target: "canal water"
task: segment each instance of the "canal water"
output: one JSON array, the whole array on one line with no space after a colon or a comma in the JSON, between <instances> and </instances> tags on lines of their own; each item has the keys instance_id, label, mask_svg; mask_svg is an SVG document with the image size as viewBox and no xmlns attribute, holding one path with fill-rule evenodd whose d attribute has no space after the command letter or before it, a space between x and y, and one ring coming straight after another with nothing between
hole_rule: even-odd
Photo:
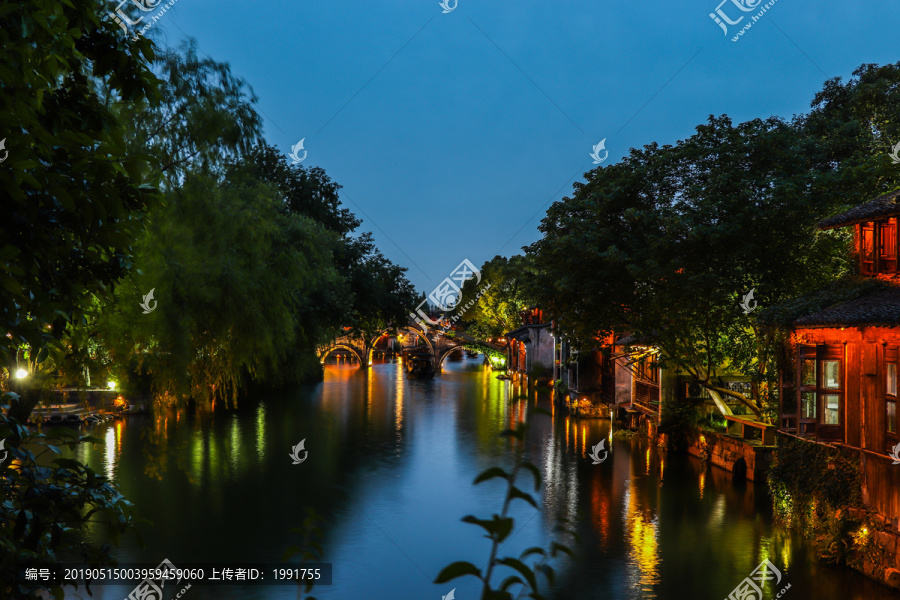
<instances>
[{"instance_id":1,"label":"canal water","mask_svg":"<svg viewBox=\"0 0 900 600\"><path fill-rule=\"evenodd\" d=\"M234 412L192 416L174 412L159 416L139 415L93 429L107 444L78 450L77 456L114 480L148 523L142 524L143 548L130 536L115 551L121 562L159 563L166 558L176 566L189 563L278 563L287 548L301 542L296 532L311 506L323 516L323 562L333 563L333 584L313 591L319 600L439 600L453 589L456 600L479 600L480 588L470 577L439 585L431 582L444 566L460 559L484 566L490 546L477 527L460 522L468 514L487 519L502 508L502 486L499 479L473 486L474 477L487 467L510 465L513 443L499 433L523 420L530 405L554 410L547 396L518 398L523 392L484 369L481 358L445 362L443 374L430 380L406 380L401 363L374 364L368 377L353 366L327 366L324 383L263 398ZM538 510L519 500L512 505L515 527L500 554L516 556L527 547L553 542L557 517L569 518L578 530L577 560L558 560L555 599L600 600L651 599L724 600L766 558L781 572L781 582L766 585L764 599L773 598L789 584L781 599L880 600L899 596L851 571L826 567L816 561L807 541L773 525L763 487L732 481L730 474L689 457L662 454L638 438L611 434L609 420L572 420L557 412L533 416L525 450L544 475ZM247 587L236 585L212 587L191 586L183 599L294 599L297 589L285 586ZM123 600L134 586L95 586L94 598ZM292 465L291 448L304 439L308 458ZM587 456L601 440L609 453L599 465ZM524 475L519 487L533 491L529 475ZM82 591L67 598L89 597Z\"/></svg>"}]
</instances>

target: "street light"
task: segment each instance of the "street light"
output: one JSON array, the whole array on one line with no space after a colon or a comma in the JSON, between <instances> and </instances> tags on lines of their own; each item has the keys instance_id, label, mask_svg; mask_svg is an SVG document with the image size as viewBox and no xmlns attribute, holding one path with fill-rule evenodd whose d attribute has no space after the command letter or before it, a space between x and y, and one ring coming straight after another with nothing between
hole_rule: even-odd
<instances>
[{"instance_id":1,"label":"street light","mask_svg":"<svg viewBox=\"0 0 900 600\"><path fill-rule=\"evenodd\" d=\"M108 380L107 385L110 390L115 390L117 385L116 382L112 381L109 381Z\"/></svg>"},{"instance_id":2,"label":"street light","mask_svg":"<svg viewBox=\"0 0 900 600\"><path fill-rule=\"evenodd\" d=\"M26 378L28 374L26 370L22 369L18 369L15 374L15 375L17 379L21 379Z\"/></svg>"}]
</instances>

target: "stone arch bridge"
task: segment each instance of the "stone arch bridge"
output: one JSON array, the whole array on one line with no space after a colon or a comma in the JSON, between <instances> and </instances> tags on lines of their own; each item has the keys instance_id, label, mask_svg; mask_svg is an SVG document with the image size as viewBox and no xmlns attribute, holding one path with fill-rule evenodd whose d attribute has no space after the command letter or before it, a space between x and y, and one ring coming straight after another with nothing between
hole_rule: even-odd
<instances>
[{"instance_id":1,"label":"stone arch bridge","mask_svg":"<svg viewBox=\"0 0 900 600\"><path fill-rule=\"evenodd\" d=\"M382 331L368 339L360 335L346 335L335 338L330 344L320 346L317 353L321 364L332 353L339 350L347 351L359 361L362 368L367 369L371 364L376 342L385 335L396 335L403 351L415 350L429 354L432 358L435 372L440 372L444 359L452 353L466 347L482 347L500 352L505 350L504 346L488 343L454 331L453 337L443 334L436 329L431 329L426 333L421 328L407 326Z\"/></svg>"}]
</instances>

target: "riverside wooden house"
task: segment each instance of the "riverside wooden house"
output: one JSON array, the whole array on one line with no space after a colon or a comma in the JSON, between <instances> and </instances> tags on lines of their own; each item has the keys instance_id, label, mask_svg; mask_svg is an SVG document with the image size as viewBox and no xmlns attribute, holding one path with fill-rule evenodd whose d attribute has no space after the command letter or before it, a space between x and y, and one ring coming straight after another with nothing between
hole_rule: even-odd
<instances>
[{"instance_id":1,"label":"riverside wooden house","mask_svg":"<svg viewBox=\"0 0 900 600\"><path fill-rule=\"evenodd\" d=\"M508 353L508 369L514 373L532 375L537 379L550 379L553 373L554 355L554 344L551 323L544 322L543 311L536 307L532 307L520 313L522 326L510 332L506 333L504 337L509 340Z\"/></svg>"},{"instance_id":2,"label":"riverside wooden house","mask_svg":"<svg viewBox=\"0 0 900 600\"><path fill-rule=\"evenodd\" d=\"M877 198L819 223L820 230L853 226L855 251L862 276L883 281L885 285L855 299L839 303L797 318L791 330L792 361L781 370L780 431L813 441L846 446L859 451L863 503L891 520L900 514L900 465L894 465L890 454L900 441L898 378L900 367L900 230L900 190Z\"/></svg>"}]
</instances>

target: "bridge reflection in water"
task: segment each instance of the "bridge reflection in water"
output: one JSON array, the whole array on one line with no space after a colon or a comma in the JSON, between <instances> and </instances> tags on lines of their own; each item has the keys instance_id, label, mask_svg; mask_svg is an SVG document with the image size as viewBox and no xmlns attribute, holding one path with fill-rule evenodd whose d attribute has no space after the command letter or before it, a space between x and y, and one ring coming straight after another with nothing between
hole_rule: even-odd
<instances>
[{"instance_id":1,"label":"bridge reflection in water","mask_svg":"<svg viewBox=\"0 0 900 600\"><path fill-rule=\"evenodd\" d=\"M560 562L557 599L723 599L766 557L781 570L797 598L888 600L892 593L851 572L826 568L816 562L807 542L772 525L763 488L732 481L730 474L689 457L663 455L637 437L610 436L609 421L566 419L544 396L495 378L476 358L445 363L443 376L427 380L407 380L400 362L374 363L368 375L356 364L326 365L323 383L243 404L239 411L194 415L173 411L156 416L136 415L116 425L112 435L99 426L93 435L115 441L110 448L81 446L78 456L117 482L142 516L157 525L143 528L145 548L128 538L116 554L121 562L159 563L163 556L174 562L279 562L285 549L299 540L290 530L302 523L304 506L313 506L325 517L324 559L334 564L334 585L315 591L319 599L439 598L455 586L459 600L479 597L476 581L458 580L451 585L433 585L434 576L448 563L460 559L483 565L488 547L476 528L459 522L465 514L487 517L500 509L502 489L497 481L473 486L474 477L488 466L508 465L514 448L498 433L525 419L528 407L543 406L555 416L534 416L525 450L544 475L539 512L523 502L512 505L515 530L503 547L503 554L517 556L524 548L548 543L558 514L575 521L579 533L578 562ZM297 590L276 586L249 588L236 585L190 591L201 598L294 600ZM98 600L122 600L133 587L111 585L93 590ZM310 457L301 465L293 465L288 451L303 438ZM610 452L597 466L587 457L592 446L605 439ZM779 590L766 589L766 599Z\"/></svg>"}]
</instances>

